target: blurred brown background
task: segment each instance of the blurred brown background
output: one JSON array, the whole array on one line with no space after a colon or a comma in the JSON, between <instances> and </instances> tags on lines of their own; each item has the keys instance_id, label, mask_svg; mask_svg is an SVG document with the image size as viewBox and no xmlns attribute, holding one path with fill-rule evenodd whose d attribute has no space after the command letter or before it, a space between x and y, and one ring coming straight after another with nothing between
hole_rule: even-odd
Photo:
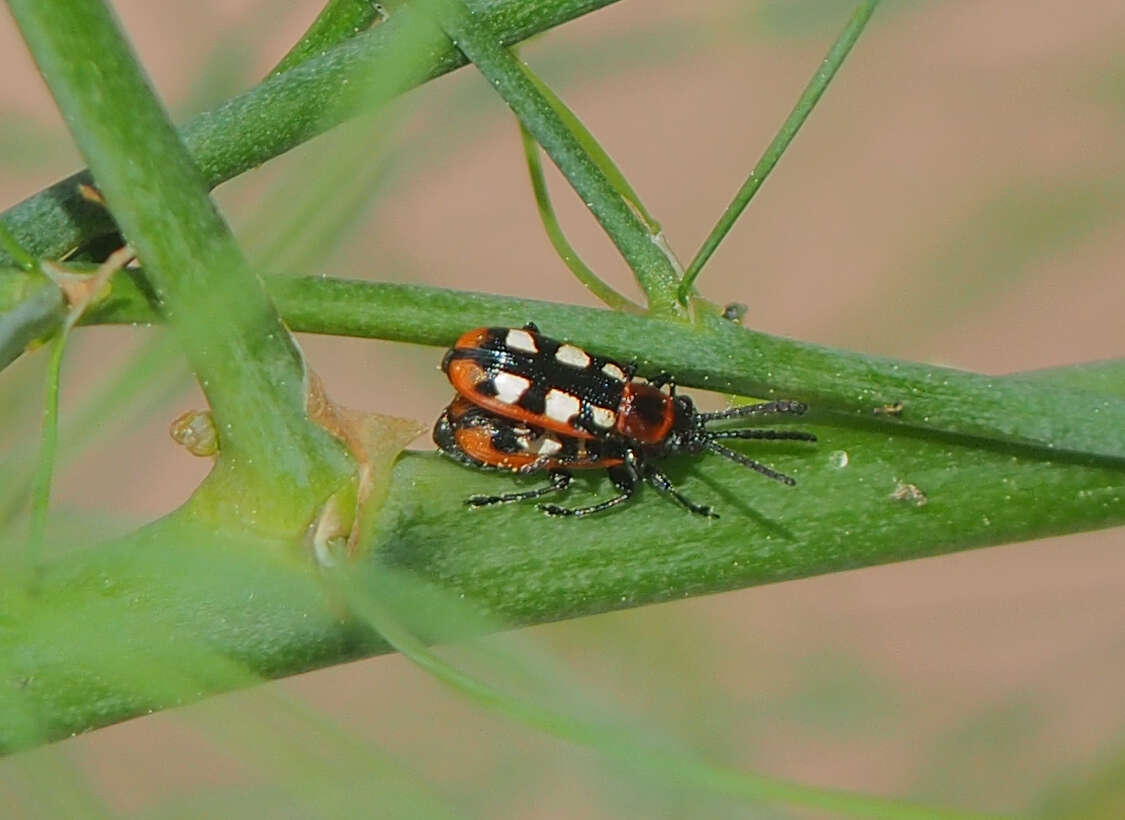
<instances>
[{"instance_id":1,"label":"blurred brown background","mask_svg":"<svg viewBox=\"0 0 1125 820\"><path fill-rule=\"evenodd\" d=\"M860 350L996 373L1125 355L1125 289L1120 282L1125 246L1125 5L1113 0L1066 4L997 0L887 1L812 119L700 280L705 295L750 305L746 323L759 330ZM1125 536L1117 530L1022 544L708 597L530 630L583 680L723 761L802 781L992 810L1025 810L1120 752L1125 674ZM855 3L824 0L692 3L631 0L565 26L524 49L525 56L572 106L625 171L685 263L689 259L775 131ZM384 124L389 137L352 132L322 139L221 189L217 196L252 251L271 240L271 207L317 183L325 156L366 147L382 159L354 174L338 200L341 240L328 251L291 242L273 262L304 272L416 282L587 304L593 302L554 256L539 226L514 125L502 104L469 69L413 93ZM655 805L614 794L594 757L481 714L398 657L386 656L271 685L389 750L482 816L709 815L699 804ZM119 0L115 6L160 91L180 120L248 86L280 57L316 13L318 3L198 0L192 4ZM146 811L199 789L256 782L255 769L195 722L191 709L117 726L61 747L75 768L116 811ZM184 378L127 433L98 438L61 476L57 504L113 533L175 507L201 477L206 465L179 452L164 432L171 416L202 401ZM0 201L12 204L81 164L9 18L0 16L0 140L5 158ZM429 420L448 398L435 351L361 340L305 338L310 359L345 403ZM142 330L100 329L76 337L65 376L64 413L141 344ZM618 287L630 288L626 267L552 169L553 190L563 224L593 267ZM38 389L44 356L38 354L4 375ZM32 435L36 416L24 407L7 427Z\"/></svg>"}]
</instances>

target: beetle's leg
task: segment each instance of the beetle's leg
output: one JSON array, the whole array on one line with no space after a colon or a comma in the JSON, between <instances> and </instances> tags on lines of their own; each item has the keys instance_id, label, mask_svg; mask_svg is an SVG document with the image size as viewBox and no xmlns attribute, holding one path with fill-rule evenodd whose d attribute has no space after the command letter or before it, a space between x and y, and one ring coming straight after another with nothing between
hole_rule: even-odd
<instances>
[{"instance_id":1,"label":"beetle's leg","mask_svg":"<svg viewBox=\"0 0 1125 820\"><path fill-rule=\"evenodd\" d=\"M731 449L717 443L713 440L707 440L704 445L706 449L751 469L767 477L792 487L797 483L795 479L772 469Z\"/></svg>"},{"instance_id":2,"label":"beetle's leg","mask_svg":"<svg viewBox=\"0 0 1125 820\"><path fill-rule=\"evenodd\" d=\"M710 506L697 504L691 501L676 489L666 475L654 468L648 467L645 473L645 480L658 490L668 496L687 509L696 514L715 519L720 517Z\"/></svg>"},{"instance_id":3,"label":"beetle's leg","mask_svg":"<svg viewBox=\"0 0 1125 820\"><path fill-rule=\"evenodd\" d=\"M634 495L637 485L637 473L630 465L626 464L609 468L607 472L612 482L619 491L619 495L596 504L584 507L572 508L566 508L551 504L542 504L538 507L549 516L582 517L600 512L627 502Z\"/></svg>"},{"instance_id":4,"label":"beetle's leg","mask_svg":"<svg viewBox=\"0 0 1125 820\"><path fill-rule=\"evenodd\" d=\"M549 472L549 479L551 483L547 486L521 492L491 496L475 495L468 498L466 502L469 506L478 507L496 504L516 502L538 498L553 492L565 490L572 481L572 475L568 472L561 470L557 470Z\"/></svg>"}]
</instances>

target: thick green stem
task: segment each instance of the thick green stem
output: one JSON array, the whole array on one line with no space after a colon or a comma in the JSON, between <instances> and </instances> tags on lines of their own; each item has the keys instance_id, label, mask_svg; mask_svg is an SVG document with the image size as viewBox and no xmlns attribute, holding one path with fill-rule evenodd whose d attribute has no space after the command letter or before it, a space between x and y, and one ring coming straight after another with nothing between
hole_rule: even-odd
<instances>
[{"instance_id":1,"label":"thick green stem","mask_svg":"<svg viewBox=\"0 0 1125 820\"><path fill-rule=\"evenodd\" d=\"M547 519L531 504L467 511L466 496L532 486L535 480L484 473L429 455L408 454L400 460L369 546L376 570L404 569L508 624L529 624L1005 542L1125 523L1125 470L1051 457L994 442L944 439L878 424L819 424L807 421L820 440L816 445L759 444L746 451L799 479L798 487L783 487L719 458L681 459L666 465L674 481L693 499L715 503L723 518L703 521L648 491L623 510L589 521ZM44 573L37 596L29 600L18 587L0 586L0 748L57 738L268 677L281 676L388 650L387 643L342 617L338 604L303 563L268 558L269 547L250 550L177 514L117 543L76 551ZM438 620L442 625L428 640L454 639L465 630L459 622ZM612 491L604 480L596 487L572 490L576 502ZM30 738L24 724L29 714L39 722ZM157 671L172 684L156 687L151 680Z\"/></svg>"},{"instance_id":2,"label":"thick green stem","mask_svg":"<svg viewBox=\"0 0 1125 820\"><path fill-rule=\"evenodd\" d=\"M11 10L118 224L146 265L146 273L162 309L177 332L220 425L224 460L256 484L258 499L271 507L269 512L244 500L261 525L293 526L345 478L349 470L341 449L329 436L306 420L303 361L259 281L248 269L238 247L207 193L207 185L177 136L107 9L96 0L60 0L50 3L10 0Z\"/></svg>"}]
</instances>

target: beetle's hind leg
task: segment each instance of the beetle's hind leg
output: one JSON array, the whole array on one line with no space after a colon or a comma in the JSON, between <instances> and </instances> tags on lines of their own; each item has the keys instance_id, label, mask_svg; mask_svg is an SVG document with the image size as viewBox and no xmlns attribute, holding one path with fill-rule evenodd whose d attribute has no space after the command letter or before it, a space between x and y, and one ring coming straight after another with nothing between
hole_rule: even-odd
<instances>
[{"instance_id":1,"label":"beetle's hind leg","mask_svg":"<svg viewBox=\"0 0 1125 820\"><path fill-rule=\"evenodd\" d=\"M492 496L476 495L470 497L465 501L469 506L478 507L496 504L516 502L538 498L551 493L565 490L570 484L573 477L568 471L556 470L549 473L550 485L520 492Z\"/></svg>"},{"instance_id":2,"label":"beetle's hind leg","mask_svg":"<svg viewBox=\"0 0 1125 820\"><path fill-rule=\"evenodd\" d=\"M583 507L571 508L562 507L552 504L542 504L538 507L549 516L582 517L604 511L629 501L635 493L637 485L637 478L634 471L623 465L608 468L607 472L614 485L619 491L618 495L599 503Z\"/></svg>"}]
</instances>

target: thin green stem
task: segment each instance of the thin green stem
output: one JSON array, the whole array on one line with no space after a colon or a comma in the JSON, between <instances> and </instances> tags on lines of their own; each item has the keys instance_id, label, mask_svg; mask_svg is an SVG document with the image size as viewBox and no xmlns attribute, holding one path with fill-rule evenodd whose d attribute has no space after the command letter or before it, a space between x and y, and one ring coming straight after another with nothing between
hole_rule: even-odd
<instances>
[{"instance_id":1,"label":"thin green stem","mask_svg":"<svg viewBox=\"0 0 1125 820\"><path fill-rule=\"evenodd\" d=\"M519 59L504 47L503 41L487 20L471 11L458 0L426 0L425 5L433 13L453 42L477 67L557 165L625 258L647 298L649 310L658 315L682 315L676 300L679 271L662 243L648 229L631 205L620 196L612 183L523 67Z\"/></svg>"},{"instance_id":2,"label":"thin green stem","mask_svg":"<svg viewBox=\"0 0 1125 820\"><path fill-rule=\"evenodd\" d=\"M636 212L645 224L651 235L655 236L660 234L661 226L644 205L638 194L604 148L576 115L528 65L521 61L520 66L528 77L552 107L575 138L606 177L617 192ZM518 58L518 52L512 51Z\"/></svg>"},{"instance_id":3,"label":"thin green stem","mask_svg":"<svg viewBox=\"0 0 1125 820\"><path fill-rule=\"evenodd\" d=\"M43 558L47 517L57 453L59 422L59 393L62 360L72 323L66 322L53 341L47 371L39 455L32 487L32 501L26 565L29 577L33 586L39 574Z\"/></svg>"},{"instance_id":4,"label":"thin green stem","mask_svg":"<svg viewBox=\"0 0 1125 820\"><path fill-rule=\"evenodd\" d=\"M16 239L7 226L0 222L0 249L6 252L16 263L19 267L26 271L33 271L36 267L36 260L32 255L26 252Z\"/></svg>"},{"instance_id":5,"label":"thin green stem","mask_svg":"<svg viewBox=\"0 0 1125 820\"><path fill-rule=\"evenodd\" d=\"M282 73L319 54L324 53L327 49L368 29L378 20L382 19L381 5L371 0L329 0L305 33L270 73L271 76Z\"/></svg>"},{"instance_id":6,"label":"thin green stem","mask_svg":"<svg viewBox=\"0 0 1125 820\"><path fill-rule=\"evenodd\" d=\"M409 6L397 7L386 21L348 39L188 122L179 134L209 186L213 187L267 161L402 92L468 64L467 58L427 22L426 35L419 44L420 14ZM93 181L86 171L60 181L4 212L0 217L31 254L44 258L62 258L85 243L116 230L107 210L82 198L78 185ZM611 4L617 0L482 0L482 12L506 46ZM413 61L407 74L399 70L404 42L410 49ZM13 261L0 252L0 264Z\"/></svg>"},{"instance_id":7,"label":"thin green stem","mask_svg":"<svg viewBox=\"0 0 1125 820\"><path fill-rule=\"evenodd\" d=\"M135 425L143 418L150 418L153 408L168 407L182 392L189 374L173 337L165 332L159 332L154 340L144 345L112 372L101 372L97 388L68 409L68 423L64 425L60 416L59 451L55 470L62 469L81 458L87 450L111 436ZM9 461L14 467L3 476L0 485L0 530L29 508L37 462L24 470L18 466L31 461L35 448L34 442L22 442L9 450Z\"/></svg>"},{"instance_id":8,"label":"thin green stem","mask_svg":"<svg viewBox=\"0 0 1125 820\"><path fill-rule=\"evenodd\" d=\"M521 122L519 127L530 177L539 215L545 231L556 252L578 280L597 298L612 309L633 312L642 312L640 307L619 293L601 279L586 265L566 238L554 211L539 155L539 145Z\"/></svg>"},{"instance_id":9,"label":"thin green stem","mask_svg":"<svg viewBox=\"0 0 1125 820\"><path fill-rule=\"evenodd\" d=\"M89 305L108 283L111 277L133 258L132 248L125 247L112 254L82 286L71 291L74 296L53 344L47 372L39 458L32 487L32 502L27 567L32 583L36 583L43 558L47 517L59 439L59 397L62 361L71 330L79 321ZM41 266L44 272L53 278L60 276L68 277L73 275L61 266L45 261Z\"/></svg>"},{"instance_id":10,"label":"thin green stem","mask_svg":"<svg viewBox=\"0 0 1125 820\"><path fill-rule=\"evenodd\" d=\"M8 275L0 268L0 331L0 369L4 368L37 342L51 336L61 322L64 312L63 298L57 286L38 273L28 276L24 271L17 275ZM143 307L134 301L133 306L138 308Z\"/></svg>"},{"instance_id":11,"label":"thin green stem","mask_svg":"<svg viewBox=\"0 0 1125 820\"><path fill-rule=\"evenodd\" d=\"M702 269L774 168L825 91L865 27L880 0L867 0L858 7L818 68L772 141L689 265L679 286L678 297L681 303L686 304L688 295Z\"/></svg>"}]
</instances>

